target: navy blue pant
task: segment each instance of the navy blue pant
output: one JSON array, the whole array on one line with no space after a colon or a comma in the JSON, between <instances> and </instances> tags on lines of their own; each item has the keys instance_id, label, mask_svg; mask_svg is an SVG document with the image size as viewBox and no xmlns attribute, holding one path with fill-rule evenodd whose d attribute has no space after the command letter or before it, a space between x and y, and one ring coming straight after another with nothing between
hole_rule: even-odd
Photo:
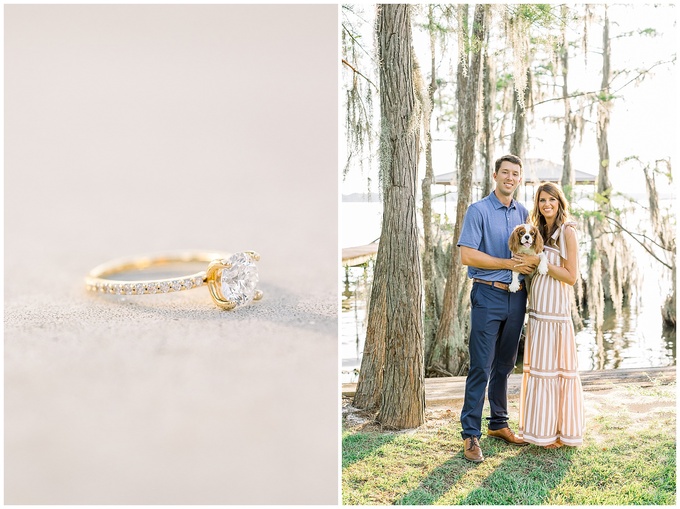
<instances>
[{"instance_id":1,"label":"navy blue pant","mask_svg":"<svg viewBox=\"0 0 680 509\"><path fill-rule=\"evenodd\" d=\"M507 396L507 379L514 369L517 356L518 346L526 310L527 294L525 288L515 293L510 292L480 283L474 283L471 293L471 328L469 344L470 367L466 382L464 403L461 415L462 434L463 440L472 436L481 437L481 423L485 391L488 381L488 395L491 413L488 428L494 430L508 427Z\"/></svg>"}]
</instances>

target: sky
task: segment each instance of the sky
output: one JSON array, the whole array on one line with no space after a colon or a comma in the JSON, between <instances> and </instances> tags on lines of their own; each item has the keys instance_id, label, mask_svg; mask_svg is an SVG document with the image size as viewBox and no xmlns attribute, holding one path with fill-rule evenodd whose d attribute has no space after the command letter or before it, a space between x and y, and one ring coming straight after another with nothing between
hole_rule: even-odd
<instances>
[{"instance_id":1,"label":"sky","mask_svg":"<svg viewBox=\"0 0 680 509\"><path fill-rule=\"evenodd\" d=\"M613 163L610 170L610 177L615 189L626 194L638 194L644 190L644 178L640 167L631 163L619 168L615 164L626 157L636 155L646 162L670 157L674 160L678 135L678 85L674 64L658 67L638 85L631 84L621 91L622 97L616 100L612 111L609 132L610 155ZM636 29L654 27L661 35L654 37L642 37L616 38L612 44L612 69L643 69L660 60L669 60L678 49L678 37L676 25L676 8L669 4L643 5L621 5L611 4L609 8L612 35ZM562 163L563 124L545 124L529 127L530 143L524 158L543 158ZM584 68L582 59L570 59L569 91L599 89L601 82L601 56L591 53L588 58L588 66ZM594 127L586 129L582 144L577 143L572 153L575 169L597 175L598 155ZM435 174L445 173L453 170L453 135L450 131L432 135L438 139L447 138L451 141L437 141L433 146ZM353 169L341 184L342 194L367 192L366 176ZM427 38L414 36L414 45L420 61L427 62L429 57L429 42ZM590 32L590 50L600 49L602 45L602 29L594 24ZM549 113L548 106L537 106L535 113L536 119ZM564 109L561 101L555 101L552 106L559 116ZM373 185L370 192L377 192L377 176L371 171ZM624 84L629 79L621 77L615 83ZM421 161L419 171L424 174L424 165ZM369 33L364 40L372 40ZM344 149L339 152L344 159ZM345 135L341 134L341 146Z\"/></svg>"}]
</instances>

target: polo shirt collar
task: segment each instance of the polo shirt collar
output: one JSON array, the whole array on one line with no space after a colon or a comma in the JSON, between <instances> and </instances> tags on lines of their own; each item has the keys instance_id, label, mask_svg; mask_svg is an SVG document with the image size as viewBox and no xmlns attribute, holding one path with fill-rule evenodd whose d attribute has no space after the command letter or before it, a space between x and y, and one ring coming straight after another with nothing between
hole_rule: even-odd
<instances>
[{"instance_id":1,"label":"polo shirt collar","mask_svg":"<svg viewBox=\"0 0 680 509\"><path fill-rule=\"evenodd\" d=\"M499 209L505 207L500 201L497 197L495 193L495 189L494 191L492 191L489 197L495 209ZM509 207L506 208L511 209L516 208L516 202L514 198L513 198Z\"/></svg>"}]
</instances>

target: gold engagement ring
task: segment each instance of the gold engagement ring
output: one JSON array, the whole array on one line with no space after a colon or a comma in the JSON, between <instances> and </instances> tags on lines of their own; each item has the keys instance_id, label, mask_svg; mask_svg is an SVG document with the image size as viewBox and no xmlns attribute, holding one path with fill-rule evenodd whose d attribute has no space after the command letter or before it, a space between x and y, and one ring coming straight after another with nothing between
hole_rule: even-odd
<instances>
[{"instance_id":1,"label":"gold engagement ring","mask_svg":"<svg viewBox=\"0 0 680 509\"><path fill-rule=\"evenodd\" d=\"M193 289L207 284L211 297L218 307L228 310L262 299L263 293L255 288L260 278L255 263L261 258L256 252L246 251L233 254L210 252L196 252L143 256L134 258L115 260L98 266L91 270L85 280L86 286L89 291L108 294L128 295L159 294ZM162 266L188 263L208 263L207 269L194 273L178 277L158 279L132 280L108 279L111 275L136 271L142 271Z\"/></svg>"}]
</instances>

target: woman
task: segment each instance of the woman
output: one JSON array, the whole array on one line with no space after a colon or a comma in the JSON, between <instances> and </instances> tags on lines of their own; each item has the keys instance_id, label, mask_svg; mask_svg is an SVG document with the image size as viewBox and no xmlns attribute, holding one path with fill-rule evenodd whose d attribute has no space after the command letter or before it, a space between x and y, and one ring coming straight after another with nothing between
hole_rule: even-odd
<instances>
[{"instance_id":1,"label":"woman","mask_svg":"<svg viewBox=\"0 0 680 509\"><path fill-rule=\"evenodd\" d=\"M560 187L552 183L542 183L537 191L530 220L537 226L544 240L544 252L548 259L548 271L546 275L535 274L532 281L528 304L528 320L524 353L524 362L520 401L519 431L518 436L527 442L548 448L557 448L563 445L577 446L582 444L585 422L584 417L581 382L577 370L577 357L574 328L571 317L571 296L572 288L578 278L578 251L575 223L569 220L568 203ZM538 256L519 256L515 259L522 261L532 258L537 264Z\"/></svg>"}]
</instances>

